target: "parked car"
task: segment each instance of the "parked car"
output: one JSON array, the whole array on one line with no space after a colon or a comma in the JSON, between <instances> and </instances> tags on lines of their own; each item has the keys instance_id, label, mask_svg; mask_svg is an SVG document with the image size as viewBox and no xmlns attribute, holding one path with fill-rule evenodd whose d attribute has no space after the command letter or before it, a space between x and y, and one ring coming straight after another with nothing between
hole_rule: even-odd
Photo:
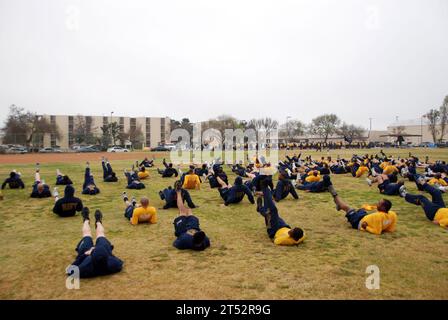
<instances>
[{"instance_id":1,"label":"parked car","mask_svg":"<svg viewBox=\"0 0 448 320\"><path fill-rule=\"evenodd\" d=\"M79 152L83 152L81 153L88 152L98 152L100 151L96 148L92 146L84 146L86 147L81 147L76 151Z\"/></svg>"},{"instance_id":2,"label":"parked car","mask_svg":"<svg viewBox=\"0 0 448 320\"><path fill-rule=\"evenodd\" d=\"M175 150L176 149L176 145L172 143L168 143L164 145L163 146L171 151L171 150Z\"/></svg>"},{"instance_id":3,"label":"parked car","mask_svg":"<svg viewBox=\"0 0 448 320\"><path fill-rule=\"evenodd\" d=\"M41 149L37 152L42 153L61 153L62 151L60 149L51 147L46 147Z\"/></svg>"},{"instance_id":4,"label":"parked car","mask_svg":"<svg viewBox=\"0 0 448 320\"><path fill-rule=\"evenodd\" d=\"M423 142L418 145L420 147L434 147L434 143L430 142Z\"/></svg>"},{"instance_id":5,"label":"parked car","mask_svg":"<svg viewBox=\"0 0 448 320\"><path fill-rule=\"evenodd\" d=\"M118 152L116 153L121 152L119 153L124 152L128 152L130 151L126 149L118 146L114 146L109 148L108 147L107 152L113 153Z\"/></svg>"},{"instance_id":6,"label":"parked car","mask_svg":"<svg viewBox=\"0 0 448 320\"><path fill-rule=\"evenodd\" d=\"M24 147L12 147L7 150L6 149L6 153L17 154L23 154L28 153L28 150Z\"/></svg>"},{"instance_id":7,"label":"parked car","mask_svg":"<svg viewBox=\"0 0 448 320\"><path fill-rule=\"evenodd\" d=\"M166 151L164 152L168 151L171 151L171 149L164 146L158 146L150 149L152 150L151 151L155 152L159 152Z\"/></svg>"}]
</instances>

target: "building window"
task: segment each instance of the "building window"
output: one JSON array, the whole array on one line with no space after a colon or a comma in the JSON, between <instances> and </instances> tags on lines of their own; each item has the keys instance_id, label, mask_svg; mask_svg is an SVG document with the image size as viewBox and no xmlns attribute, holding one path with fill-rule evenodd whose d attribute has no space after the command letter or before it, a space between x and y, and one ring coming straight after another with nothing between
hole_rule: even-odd
<instances>
[{"instance_id":1,"label":"building window","mask_svg":"<svg viewBox=\"0 0 448 320\"><path fill-rule=\"evenodd\" d=\"M120 117L119 124L119 129L120 133L123 133L124 131L124 117Z\"/></svg>"},{"instance_id":2,"label":"building window","mask_svg":"<svg viewBox=\"0 0 448 320\"><path fill-rule=\"evenodd\" d=\"M92 123L93 121L91 116L87 116L86 118L85 116L86 126L86 133L88 134L92 133L91 132Z\"/></svg>"},{"instance_id":3,"label":"building window","mask_svg":"<svg viewBox=\"0 0 448 320\"><path fill-rule=\"evenodd\" d=\"M135 130L136 128L136 118L131 118L130 121L130 126L131 130Z\"/></svg>"},{"instance_id":4,"label":"building window","mask_svg":"<svg viewBox=\"0 0 448 320\"><path fill-rule=\"evenodd\" d=\"M146 118L146 145L147 147L151 147L151 129L150 118Z\"/></svg>"},{"instance_id":5,"label":"building window","mask_svg":"<svg viewBox=\"0 0 448 320\"><path fill-rule=\"evenodd\" d=\"M74 129L74 120L73 116L69 116L68 119L68 143L70 148L74 143L74 137L73 133Z\"/></svg>"}]
</instances>

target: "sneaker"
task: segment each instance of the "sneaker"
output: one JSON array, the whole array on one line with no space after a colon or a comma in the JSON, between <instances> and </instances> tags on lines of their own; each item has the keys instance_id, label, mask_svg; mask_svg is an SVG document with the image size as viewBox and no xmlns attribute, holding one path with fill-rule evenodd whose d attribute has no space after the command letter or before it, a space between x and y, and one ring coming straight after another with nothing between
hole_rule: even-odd
<instances>
[{"instance_id":1,"label":"sneaker","mask_svg":"<svg viewBox=\"0 0 448 320\"><path fill-rule=\"evenodd\" d=\"M370 188L372 185L372 180L371 180L367 178L366 177L366 181Z\"/></svg>"},{"instance_id":2,"label":"sneaker","mask_svg":"<svg viewBox=\"0 0 448 320\"><path fill-rule=\"evenodd\" d=\"M101 211L97 209L95 212L95 223L102 223L102 220L103 216Z\"/></svg>"},{"instance_id":3,"label":"sneaker","mask_svg":"<svg viewBox=\"0 0 448 320\"><path fill-rule=\"evenodd\" d=\"M128 201L128 196L126 191L125 190L122 194L123 201L126 201L124 202Z\"/></svg>"},{"instance_id":4,"label":"sneaker","mask_svg":"<svg viewBox=\"0 0 448 320\"><path fill-rule=\"evenodd\" d=\"M404 198L405 197L407 193L406 188L403 184L399 189L399 195Z\"/></svg>"},{"instance_id":5,"label":"sneaker","mask_svg":"<svg viewBox=\"0 0 448 320\"><path fill-rule=\"evenodd\" d=\"M82 210L82 213L81 214L83 218L83 222L87 221L85 220L90 220L89 215L89 209L88 207L84 207Z\"/></svg>"}]
</instances>

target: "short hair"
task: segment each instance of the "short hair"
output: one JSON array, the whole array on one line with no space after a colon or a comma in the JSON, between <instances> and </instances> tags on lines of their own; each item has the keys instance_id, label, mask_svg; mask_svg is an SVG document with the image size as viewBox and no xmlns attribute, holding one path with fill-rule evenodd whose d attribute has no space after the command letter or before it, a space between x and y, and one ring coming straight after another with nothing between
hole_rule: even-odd
<instances>
[{"instance_id":1,"label":"short hair","mask_svg":"<svg viewBox=\"0 0 448 320\"><path fill-rule=\"evenodd\" d=\"M392 202L390 200L384 199L383 200L383 208L387 214L392 207Z\"/></svg>"},{"instance_id":2,"label":"short hair","mask_svg":"<svg viewBox=\"0 0 448 320\"><path fill-rule=\"evenodd\" d=\"M205 232L201 231L197 231L193 236L193 250L201 251L205 249L206 247L206 241L205 243L206 236Z\"/></svg>"},{"instance_id":3,"label":"short hair","mask_svg":"<svg viewBox=\"0 0 448 320\"><path fill-rule=\"evenodd\" d=\"M145 207L149 205L149 200L148 198L144 196L145 197L142 197L140 201L141 205Z\"/></svg>"},{"instance_id":4,"label":"short hair","mask_svg":"<svg viewBox=\"0 0 448 320\"><path fill-rule=\"evenodd\" d=\"M295 228L291 230L291 237L296 241L300 240L303 237L304 233L302 229L297 227L295 227Z\"/></svg>"}]
</instances>

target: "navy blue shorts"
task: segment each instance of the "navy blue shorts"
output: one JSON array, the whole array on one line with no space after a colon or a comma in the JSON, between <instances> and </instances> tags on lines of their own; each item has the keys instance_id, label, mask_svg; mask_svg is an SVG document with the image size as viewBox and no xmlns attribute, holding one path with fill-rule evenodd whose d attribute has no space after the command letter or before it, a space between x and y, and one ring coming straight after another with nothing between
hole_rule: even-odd
<instances>
[{"instance_id":1,"label":"navy blue shorts","mask_svg":"<svg viewBox=\"0 0 448 320\"><path fill-rule=\"evenodd\" d=\"M378 189L381 191L379 192L383 192L388 184L390 184L390 181L389 180L385 180L385 181L382 182L384 183L378 184Z\"/></svg>"},{"instance_id":2,"label":"navy blue shorts","mask_svg":"<svg viewBox=\"0 0 448 320\"><path fill-rule=\"evenodd\" d=\"M229 192L229 188L222 188L218 190L220 191L219 192L223 200L225 201L227 200L227 196Z\"/></svg>"},{"instance_id":3,"label":"navy blue shorts","mask_svg":"<svg viewBox=\"0 0 448 320\"><path fill-rule=\"evenodd\" d=\"M113 249L113 245L104 237L100 237L96 239L96 244L94 245L92 237L88 236L84 236L78 244L75 250L78 252L78 257L82 255L93 247L104 246L109 253L111 254Z\"/></svg>"},{"instance_id":4,"label":"navy blue shorts","mask_svg":"<svg viewBox=\"0 0 448 320\"><path fill-rule=\"evenodd\" d=\"M361 209L355 210L357 209L353 209L348 212L347 211L346 217L348 221L352 226L352 228L357 229L359 228L359 224L362 219L368 214L365 209Z\"/></svg>"}]
</instances>

